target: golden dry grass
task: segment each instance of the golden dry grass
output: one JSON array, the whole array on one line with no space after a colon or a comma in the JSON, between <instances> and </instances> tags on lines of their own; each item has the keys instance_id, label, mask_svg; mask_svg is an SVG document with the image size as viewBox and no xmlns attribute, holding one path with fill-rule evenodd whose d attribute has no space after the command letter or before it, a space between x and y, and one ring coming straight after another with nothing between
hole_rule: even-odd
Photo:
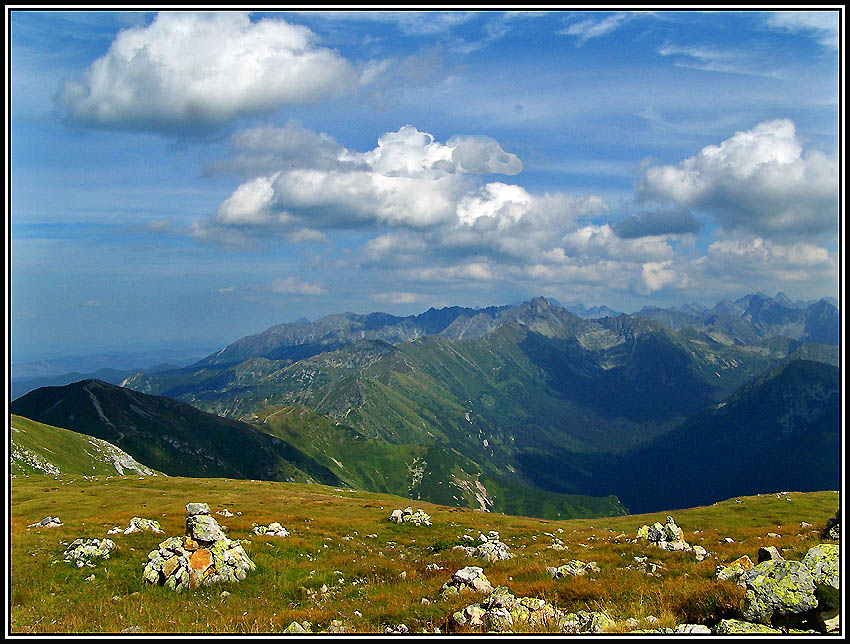
<instances>
[{"instance_id":1,"label":"golden dry grass","mask_svg":"<svg viewBox=\"0 0 850 644\"><path fill-rule=\"evenodd\" d=\"M339 620L347 632L375 633L404 622L413 632L449 631L451 613L480 598L471 596L441 601L440 588L455 570L467 565L481 565L493 585L506 585L514 594L541 597L566 610L604 610L615 620L617 630L627 631L626 619L658 618L658 627L680 623L712 623L737 611L742 597L738 586L714 581L714 566L746 554L754 559L759 545L774 544L790 558L803 556L838 505L837 492L793 493L789 502L772 494L673 512L689 543L703 545L713 557L699 564L689 553L669 553L632 539L639 525L665 519L665 513L604 519L548 521L449 508L395 497L312 485L214 479L111 477L19 477L11 482L10 630L15 633L117 633L134 626L145 632L182 633L276 633L294 621L310 620L318 631ZM194 590L180 594L144 583L140 574L148 554L164 537L145 533L112 536L120 548L94 569L78 569L61 560L65 543L79 537L103 537L112 525L126 526L132 515L158 519L167 535L184 534L186 502L206 501L214 511L226 508L243 514L217 520L228 527L229 537L250 540L245 549L258 567L244 582ZM450 547L463 536L496 529L516 556L508 561L489 563L467 558ZM544 570L572 559L597 562L601 571L584 577L553 579ZM398 525L386 521L392 509L408 506L421 507L432 516L432 527ZM251 523L267 524L280 521L292 534L286 539L252 535ZM626 568L639 555L662 564L658 577ZM50 529L25 528L48 515L59 515L65 525ZM563 540L568 550L553 551L547 532ZM439 572L425 570L428 563L443 567ZM802 520L814 525L802 530ZM94 572L94 582L83 581Z\"/></svg>"}]
</instances>

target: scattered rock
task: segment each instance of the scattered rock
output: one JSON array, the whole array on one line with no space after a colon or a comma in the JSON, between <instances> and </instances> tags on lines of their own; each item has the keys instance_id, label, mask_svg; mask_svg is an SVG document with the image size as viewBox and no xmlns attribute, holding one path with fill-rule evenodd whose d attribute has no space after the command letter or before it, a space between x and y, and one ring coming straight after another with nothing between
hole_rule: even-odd
<instances>
[{"instance_id":1,"label":"scattered rock","mask_svg":"<svg viewBox=\"0 0 850 644\"><path fill-rule=\"evenodd\" d=\"M311 625L307 621L300 623L294 621L282 631L283 633L292 634L298 634L311 633Z\"/></svg>"},{"instance_id":2,"label":"scattered rock","mask_svg":"<svg viewBox=\"0 0 850 644\"><path fill-rule=\"evenodd\" d=\"M491 593L494 589L484 574L482 568L474 566L468 566L459 570L453 574L451 580L443 584L441 591L441 597L450 597L466 591L471 591L479 593Z\"/></svg>"},{"instance_id":3,"label":"scattered rock","mask_svg":"<svg viewBox=\"0 0 850 644\"><path fill-rule=\"evenodd\" d=\"M216 514L225 517L231 517L235 515L225 507L224 509L216 512Z\"/></svg>"},{"instance_id":4,"label":"scattered rock","mask_svg":"<svg viewBox=\"0 0 850 644\"><path fill-rule=\"evenodd\" d=\"M695 624L681 624L676 627L674 632L678 634L711 634L712 632L708 626Z\"/></svg>"},{"instance_id":5,"label":"scattered rock","mask_svg":"<svg viewBox=\"0 0 850 644\"><path fill-rule=\"evenodd\" d=\"M509 550L506 544L500 541L499 533L491 530L488 535L479 534L479 543L475 546L454 546L452 550L464 552L469 557L474 557L483 559L488 562L511 559L514 555Z\"/></svg>"},{"instance_id":6,"label":"scattered rock","mask_svg":"<svg viewBox=\"0 0 850 644\"><path fill-rule=\"evenodd\" d=\"M558 567L547 567L546 572L555 579L569 576L583 576L590 572L599 572L600 569L595 561L585 562L578 560L571 560L568 563Z\"/></svg>"},{"instance_id":7,"label":"scattered rock","mask_svg":"<svg viewBox=\"0 0 850 644\"><path fill-rule=\"evenodd\" d=\"M274 522L266 526L261 526L256 523L252 524L254 534L261 536L288 537L290 534L280 523Z\"/></svg>"},{"instance_id":8,"label":"scattered rock","mask_svg":"<svg viewBox=\"0 0 850 644\"><path fill-rule=\"evenodd\" d=\"M93 574L92 573L89 577L85 578L85 581L90 583L94 581L95 579L95 575Z\"/></svg>"},{"instance_id":9,"label":"scattered rock","mask_svg":"<svg viewBox=\"0 0 850 644\"><path fill-rule=\"evenodd\" d=\"M389 518L390 521L398 523L410 523L419 526L423 525L428 526L432 525L430 519L432 518L420 508L415 511L409 506L403 510L395 509L391 514Z\"/></svg>"},{"instance_id":10,"label":"scattered rock","mask_svg":"<svg viewBox=\"0 0 850 644\"><path fill-rule=\"evenodd\" d=\"M829 519L822 536L826 539L836 540L840 540L840 509L836 511L836 512L833 518Z\"/></svg>"},{"instance_id":11,"label":"scattered rock","mask_svg":"<svg viewBox=\"0 0 850 644\"><path fill-rule=\"evenodd\" d=\"M239 541L232 541L226 537L215 519L208 514L209 509L206 503L189 503L187 507L187 535L183 537L173 536L160 543L158 549L150 552L143 573L144 579L150 583L159 583L179 592L189 587L205 586L220 582L232 582L244 580L248 572L256 569Z\"/></svg>"},{"instance_id":12,"label":"scattered rock","mask_svg":"<svg viewBox=\"0 0 850 644\"><path fill-rule=\"evenodd\" d=\"M36 523L28 525L27 528L38 527L58 527L63 525L59 517L53 517L49 516Z\"/></svg>"},{"instance_id":13,"label":"scattered rock","mask_svg":"<svg viewBox=\"0 0 850 644\"><path fill-rule=\"evenodd\" d=\"M127 528L126 529L116 526L108 531L107 534L109 535L122 533L126 535L144 531L149 531L159 535L164 533L159 523L155 520L138 517L132 517Z\"/></svg>"},{"instance_id":14,"label":"scattered rock","mask_svg":"<svg viewBox=\"0 0 850 644\"><path fill-rule=\"evenodd\" d=\"M722 635L753 634L779 634L783 631L761 624L757 624L736 619L722 619L715 628L714 633Z\"/></svg>"},{"instance_id":15,"label":"scattered rock","mask_svg":"<svg viewBox=\"0 0 850 644\"><path fill-rule=\"evenodd\" d=\"M109 557L109 553L117 547L112 540L108 539L101 540L97 539L87 540L80 538L72 542L64 552L64 561L74 563L79 568L85 566L94 567L96 559L104 559Z\"/></svg>"},{"instance_id":16,"label":"scattered rock","mask_svg":"<svg viewBox=\"0 0 850 644\"><path fill-rule=\"evenodd\" d=\"M703 547L699 545L695 545L693 548L694 555L697 562L701 562L709 556L707 550Z\"/></svg>"},{"instance_id":17,"label":"scattered rock","mask_svg":"<svg viewBox=\"0 0 850 644\"><path fill-rule=\"evenodd\" d=\"M745 571L752 569L754 565L750 558L745 555L735 560L729 564L718 566L715 572L716 579L726 581L737 581Z\"/></svg>"},{"instance_id":18,"label":"scattered rock","mask_svg":"<svg viewBox=\"0 0 850 644\"><path fill-rule=\"evenodd\" d=\"M691 547L684 539L684 531L675 522L672 516L667 516L665 525L657 522L651 526L647 525L642 526L638 531L636 537L638 539L645 539L664 550L675 551L692 551Z\"/></svg>"},{"instance_id":19,"label":"scattered rock","mask_svg":"<svg viewBox=\"0 0 850 644\"><path fill-rule=\"evenodd\" d=\"M757 563L762 563L763 561L778 560L784 560L784 559L775 546L764 546L759 548L757 555Z\"/></svg>"}]
</instances>

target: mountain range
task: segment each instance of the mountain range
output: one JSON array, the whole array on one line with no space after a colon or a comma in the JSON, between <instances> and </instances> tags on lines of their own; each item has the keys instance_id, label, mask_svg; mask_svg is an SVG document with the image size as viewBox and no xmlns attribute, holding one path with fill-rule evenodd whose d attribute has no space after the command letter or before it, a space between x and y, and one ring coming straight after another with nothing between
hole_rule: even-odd
<instances>
[{"instance_id":1,"label":"mountain range","mask_svg":"<svg viewBox=\"0 0 850 644\"><path fill-rule=\"evenodd\" d=\"M237 341L186 368L130 375L119 388L92 381L34 391L12 402L12 413L113 441L139 461L167 473L180 471L183 475L328 481L447 504L537 516L588 516L686 503L690 495L704 502L746 492L763 481L838 486L837 459L824 456L815 475L807 478L788 463L776 481L756 466L730 477L725 469L738 466L723 453L733 441L736 457L762 459L798 440L820 454L835 453L837 398L831 393L809 395L812 391L835 392L838 380L838 309L826 300L798 305L785 298L756 294L700 310L645 309L638 314L585 319L542 297L514 306L432 309L416 316L342 314L277 326ZM699 484L672 487L681 491L681 502L652 472L672 461L677 480L687 478L681 468L708 472ZM783 443L769 440L770 421L795 418ZM805 456L801 468L815 463L815 456ZM759 440L741 440L742 432Z\"/></svg>"}]
</instances>

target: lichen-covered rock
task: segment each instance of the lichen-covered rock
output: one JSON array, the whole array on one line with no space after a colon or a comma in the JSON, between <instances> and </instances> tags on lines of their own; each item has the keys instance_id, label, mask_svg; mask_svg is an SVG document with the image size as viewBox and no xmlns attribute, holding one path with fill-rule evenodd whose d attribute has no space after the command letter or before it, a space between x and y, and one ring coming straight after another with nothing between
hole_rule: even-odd
<instances>
[{"instance_id":1,"label":"lichen-covered rock","mask_svg":"<svg viewBox=\"0 0 850 644\"><path fill-rule=\"evenodd\" d=\"M455 623L460 626L479 627L483 625L483 617L485 612L479 604L472 604L459 611L453 613L452 617Z\"/></svg>"},{"instance_id":2,"label":"lichen-covered rock","mask_svg":"<svg viewBox=\"0 0 850 644\"><path fill-rule=\"evenodd\" d=\"M64 553L64 561L75 564L79 568L85 566L94 567L97 559L104 559L109 557L110 552L116 549L115 543L109 539L94 539L88 540L80 538L72 542L66 549Z\"/></svg>"},{"instance_id":3,"label":"lichen-covered rock","mask_svg":"<svg viewBox=\"0 0 850 644\"><path fill-rule=\"evenodd\" d=\"M750 558L746 555L743 556L726 565L721 565L716 568L715 575L718 580L729 581L737 581L745 571L752 569L754 565Z\"/></svg>"},{"instance_id":4,"label":"lichen-covered rock","mask_svg":"<svg viewBox=\"0 0 850 644\"><path fill-rule=\"evenodd\" d=\"M299 623L293 620L283 631L283 633L292 634L299 634L310 633L312 625L306 621Z\"/></svg>"},{"instance_id":5,"label":"lichen-covered rock","mask_svg":"<svg viewBox=\"0 0 850 644\"><path fill-rule=\"evenodd\" d=\"M763 562L744 572L738 582L745 590L744 608L742 615L745 620L765 624L771 624L778 620L784 621L817 608L817 600L815 596L815 585L808 568L799 561L773 560Z\"/></svg>"},{"instance_id":6,"label":"lichen-covered rock","mask_svg":"<svg viewBox=\"0 0 850 644\"><path fill-rule=\"evenodd\" d=\"M186 505L186 510L188 515L192 516L197 515L210 515L210 510L209 505L205 503L199 503L191 502Z\"/></svg>"},{"instance_id":7,"label":"lichen-covered rock","mask_svg":"<svg viewBox=\"0 0 850 644\"><path fill-rule=\"evenodd\" d=\"M391 514L389 518L390 521L398 523L410 523L419 526L431 526L431 517L420 508L415 511L409 506L403 510L395 509Z\"/></svg>"},{"instance_id":8,"label":"lichen-covered rock","mask_svg":"<svg viewBox=\"0 0 850 644\"><path fill-rule=\"evenodd\" d=\"M700 562L707 558L708 554L707 550L703 547L699 545L695 545L693 548L693 552L695 556L696 561Z\"/></svg>"},{"instance_id":9,"label":"lichen-covered rock","mask_svg":"<svg viewBox=\"0 0 850 644\"><path fill-rule=\"evenodd\" d=\"M690 551L691 547L684 539L684 531L675 522L672 516L667 516L665 525L657 522L651 526L647 525L642 526L637 533L637 540L644 539L654 544L663 550L676 551Z\"/></svg>"},{"instance_id":10,"label":"lichen-covered rock","mask_svg":"<svg viewBox=\"0 0 850 644\"><path fill-rule=\"evenodd\" d=\"M474 566L467 566L455 572L452 576L451 580L443 584L441 591L441 596L446 597L457 595L459 593L470 590L478 593L487 594L492 592L493 588L486 576L484 574L482 568Z\"/></svg>"},{"instance_id":11,"label":"lichen-covered rock","mask_svg":"<svg viewBox=\"0 0 850 644\"><path fill-rule=\"evenodd\" d=\"M674 631L676 634L711 634L711 630L708 626L696 624L679 624Z\"/></svg>"},{"instance_id":12,"label":"lichen-covered rock","mask_svg":"<svg viewBox=\"0 0 850 644\"><path fill-rule=\"evenodd\" d=\"M599 633L603 632L614 625L614 621L609 616L602 612L594 611L590 612L584 611L579 611L576 613L567 613L561 620L559 625L561 631L569 633Z\"/></svg>"},{"instance_id":13,"label":"lichen-covered rock","mask_svg":"<svg viewBox=\"0 0 850 644\"><path fill-rule=\"evenodd\" d=\"M734 619L722 619L714 630L714 634L725 635L750 634L782 634L781 630L759 623L755 623Z\"/></svg>"},{"instance_id":14,"label":"lichen-covered rock","mask_svg":"<svg viewBox=\"0 0 850 644\"><path fill-rule=\"evenodd\" d=\"M578 560L571 560L568 563L558 567L547 567L546 572L555 579L569 576L583 576L590 572L599 572L600 569L595 561L585 562Z\"/></svg>"},{"instance_id":15,"label":"lichen-covered rock","mask_svg":"<svg viewBox=\"0 0 850 644\"><path fill-rule=\"evenodd\" d=\"M802 561L811 574L815 587L815 592L819 608L838 608L840 604L840 554L839 547L834 544L820 544L809 549Z\"/></svg>"},{"instance_id":16,"label":"lichen-covered rock","mask_svg":"<svg viewBox=\"0 0 850 644\"><path fill-rule=\"evenodd\" d=\"M830 518L822 535L824 539L840 540L840 509L836 511L834 518Z\"/></svg>"},{"instance_id":17,"label":"lichen-covered rock","mask_svg":"<svg viewBox=\"0 0 850 644\"><path fill-rule=\"evenodd\" d=\"M115 534L122 533L126 535L144 531L148 531L157 534L163 534L160 524L156 520L141 518L143 517L132 517L127 528L126 529L116 526L107 532L107 534Z\"/></svg>"},{"instance_id":18,"label":"lichen-covered rock","mask_svg":"<svg viewBox=\"0 0 850 644\"><path fill-rule=\"evenodd\" d=\"M226 538L225 534L216 520L210 514L198 514L188 516L186 520L187 531L187 535L199 542L214 542Z\"/></svg>"},{"instance_id":19,"label":"lichen-covered rock","mask_svg":"<svg viewBox=\"0 0 850 644\"><path fill-rule=\"evenodd\" d=\"M484 625L488 632L510 632L513 627L513 618L508 608L498 607L489 610L484 614L483 619Z\"/></svg>"},{"instance_id":20,"label":"lichen-covered rock","mask_svg":"<svg viewBox=\"0 0 850 644\"><path fill-rule=\"evenodd\" d=\"M507 545L500 541L500 537L498 532L490 531L489 535L479 534L479 543L475 546L454 546L452 550L464 552L469 557L481 558L488 562L500 561L512 558L514 555L509 552Z\"/></svg>"}]
</instances>

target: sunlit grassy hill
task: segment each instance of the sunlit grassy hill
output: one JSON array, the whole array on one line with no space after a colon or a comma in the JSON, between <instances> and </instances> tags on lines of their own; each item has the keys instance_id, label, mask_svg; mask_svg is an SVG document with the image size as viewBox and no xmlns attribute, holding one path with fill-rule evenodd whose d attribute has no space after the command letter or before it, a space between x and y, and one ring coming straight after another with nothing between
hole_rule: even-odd
<instances>
[{"instance_id":1,"label":"sunlit grassy hill","mask_svg":"<svg viewBox=\"0 0 850 644\"><path fill-rule=\"evenodd\" d=\"M315 631L327 629L335 619L346 632L381 632L404 622L411 632L453 631L450 615L478 598L440 599L440 588L453 572L467 565L481 565L493 585L506 585L514 594L539 597L567 610L603 610L615 620L614 631L629 631L628 618L635 618L643 628L649 615L659 618L659 627L688 622L711 624L738 611L743 593L737 585L713 579L716 565L746 554L753 558L760 544L776 545L787 558L801 557L819 539L818 535L839 504L838 492L788 493L741 498L673 513L689 544L705 546L711 557L696 564L692 553L666 552L632 538L641 525L665 518L665 513L562 521L525 518L412 501L431 515L432 526L389 523L390 511L412 504L409 499L336 487L265 481L125 476L32 476L11 481L10 624L13 633L84 633L159 632L278 633L295 620L310 620ZM77 568L61 559L66 544L79 537L103 538L110 526L126 525L133 515L159 520L167 536L185 534L185 503L203 501L215 512L228 508L235 516L225 518L214 514L232 539L240 539L257 567L243 582L203 587L180 594L142 581L142 570L148 554L165 536L146 533L111 536L119 548L94 568ZM516 557L491 563L463 556L451 546L495 529ZM584 577L552 579L545 570L572 559L597 562L601 571ZM278 521L292 533L285 538L252 535L252 523L267 524ZM628 567L638 555L661 564L658 577ZM26 528L48 515L60 517L65 525L57 528ZM549 548L559 537L568 550Z\"/></svg>"}]
</instances>

